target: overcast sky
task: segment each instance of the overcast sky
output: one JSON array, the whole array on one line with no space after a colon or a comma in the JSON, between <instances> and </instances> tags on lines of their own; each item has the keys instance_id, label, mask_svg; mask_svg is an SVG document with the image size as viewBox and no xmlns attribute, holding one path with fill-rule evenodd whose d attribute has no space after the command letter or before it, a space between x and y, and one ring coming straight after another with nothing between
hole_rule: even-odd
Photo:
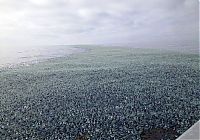
<instances>
[{"instance_id":1,"label":"overcast sky","mask_svg":"<svg viewBox=\"0 0 200 140\"><path fill-rule=\"evenodd\" d=\"M198 36L198 27L199 23L198 14L198 0L0 0L0 45L31 44L115 44L119 43L123 44L148 43L152 42L171 43L189 42L193 44L197 43L199 39Z\"/></svg>"}]
</instances>

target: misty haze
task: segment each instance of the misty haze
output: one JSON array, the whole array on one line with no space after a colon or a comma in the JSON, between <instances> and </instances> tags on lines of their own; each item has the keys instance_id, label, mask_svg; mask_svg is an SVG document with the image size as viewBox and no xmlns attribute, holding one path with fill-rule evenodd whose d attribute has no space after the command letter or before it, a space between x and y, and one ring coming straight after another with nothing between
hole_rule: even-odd
<instances>
[{"instance_id":1,"label":"misty haze","mask_svg":"<svg viewBox=\"0 0 200 140\"><path fill-rule=\"evenodd\" d=\"M196 140L200 138L197 126L190 135L185 134L189 128L200 120L199 59L199 0L193 0L69 0L0 0L0 119L0 140L14 139L75 140L119 139L124 140L171 140L188 138Z\"/></svg>"}]
</instances>

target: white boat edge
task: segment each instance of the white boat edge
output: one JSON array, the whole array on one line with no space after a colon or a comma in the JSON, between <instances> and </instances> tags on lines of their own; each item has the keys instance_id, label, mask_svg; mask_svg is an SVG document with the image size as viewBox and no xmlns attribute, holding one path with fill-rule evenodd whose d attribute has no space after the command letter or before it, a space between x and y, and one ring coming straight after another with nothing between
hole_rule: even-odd
<instances>
[{"instance_id":1,"label":"white boat edge","mask_svg":"<svg viewBox=\"0 0 200 140\"><path fill-rule=\"evenodd\" d=\"M200 140L200 120L197 122L186 131L178 138L176 139L179 140Z\"/></svg>"}]
</instances>

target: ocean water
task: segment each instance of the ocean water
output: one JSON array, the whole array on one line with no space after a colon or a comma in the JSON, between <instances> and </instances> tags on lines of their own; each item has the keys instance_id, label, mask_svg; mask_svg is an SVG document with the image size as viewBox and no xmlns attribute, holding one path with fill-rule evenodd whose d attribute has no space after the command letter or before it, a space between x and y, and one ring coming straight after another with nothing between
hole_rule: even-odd
<instances>
[{"instance_id":1,"label":"ocean water","mask_svg":"<svg viewBox=\"0 0 200 140\"><path fill-rule=\"evenodd\" d=\"M0 68L3 67L13 67L20 64L21 65L28 65L33 63L37 63L41 61L53 58L60 57L65 57L70 55L71 54L81 52L84 50L74 46L60 45L56 45L58 46L11 46L13 47L7 46L0 46Z\"/></svg>"},{"instance_id":2,"label":"ocean water","mask_svg":"<svg viewBox=\"0 0 200 140\"><path fill-rule=\"evenodd\" d=\"M64 58L57 61L49 61L41 63L27 67L18 67L15 69L0 70L0 124L1 128L0 139L73 139L99 139L103 138L112 139L132 139L139 140L148 138L151 139L175 139L192 125L199 120L200 116L199 112L200 108L199 101L199 56L196 54L190 54L159 50L109 47L89 46L78 46L90 51L80 54L76 54L68 61ZM34 53L29 51L29 57L33 54L41 55L41 53L48 58L51 56L56 57L70 54L69 48L62 46L57 47L37 48ZM71 53L78 52L73 48ZM22 56L23 53L17 52Z\"/></svg>"}]
</instances>

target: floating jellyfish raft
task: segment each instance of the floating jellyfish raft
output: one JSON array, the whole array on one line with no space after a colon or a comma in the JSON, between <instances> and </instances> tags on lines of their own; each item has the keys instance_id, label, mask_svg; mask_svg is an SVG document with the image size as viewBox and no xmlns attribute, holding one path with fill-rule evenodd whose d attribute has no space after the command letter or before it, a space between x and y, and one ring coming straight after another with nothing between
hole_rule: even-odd
<instances>
[{"instance_id":1,"label":"floating jellyfish raft","mask_svg":"<svg viewBox=\"0 0 200 140\"><path fill-rule=\"evenodd\" d=\"M1 68L0 75L0 139L7 139L78 139L113 139L136 140L154 138L175 139L185 131L200 118L199 111L200 110L199 95L199 59L198 54L179 53L178 52L146 49L121 48L85 46L83 47L90 50L77 55L72 55L67 58L57 58L28 66L21 66L13 68ZM155 135L158 131L160 135Z\"/></svg>"}]
</instances>

